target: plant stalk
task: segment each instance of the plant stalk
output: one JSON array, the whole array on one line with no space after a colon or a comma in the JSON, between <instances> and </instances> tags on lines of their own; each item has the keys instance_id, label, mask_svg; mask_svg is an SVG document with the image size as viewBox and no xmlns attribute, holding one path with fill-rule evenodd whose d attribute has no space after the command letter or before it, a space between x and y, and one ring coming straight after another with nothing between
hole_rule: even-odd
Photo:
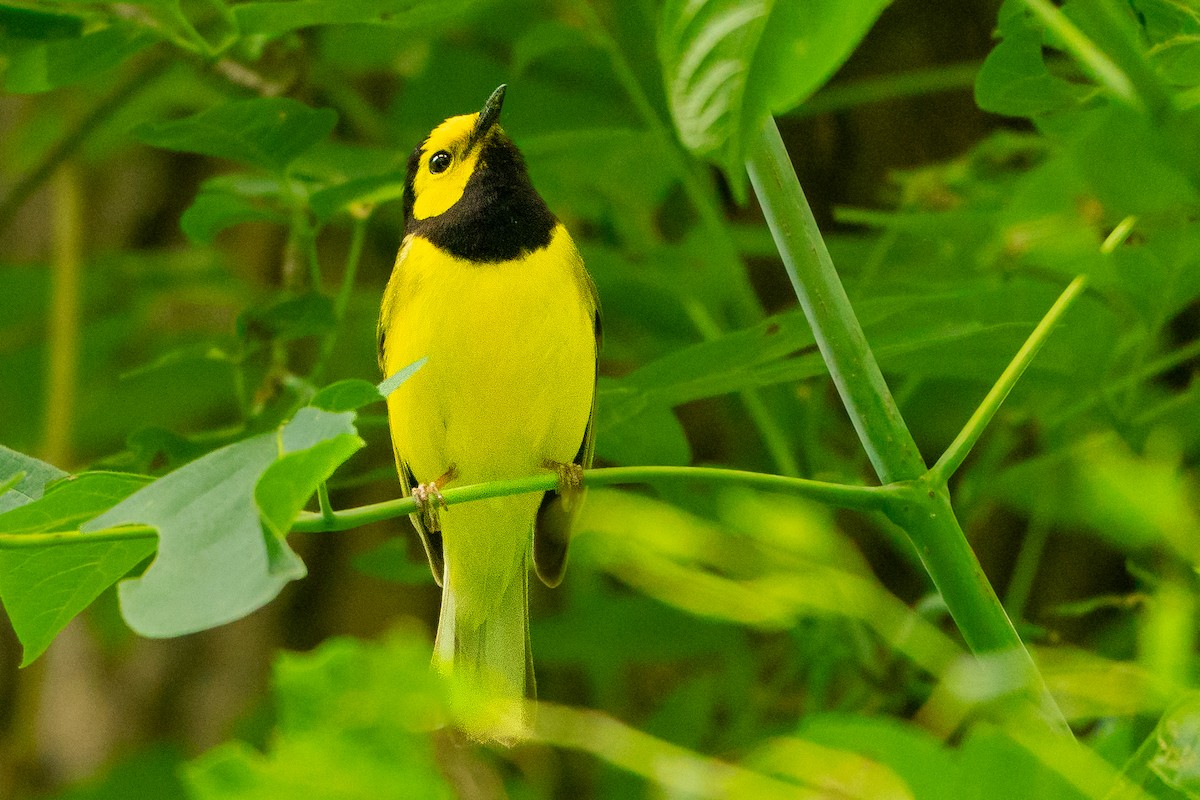
<instances>
[{"instance_id":1,"label":"plant stalk","mask_svg":"<svg viewBox=\"0 0 1200 800\"><path fill-rule=\"evenodd\" d=\"M1054 730L1069 731L1031 658L979 564L953 512L944 480L932 480L871 352L830 257L773 118L768 116L749 148L746 168L798 297L849 416L881 481L905 496L899 504L888 504L888 515L906 531L968 646L976 654L1015 650L1023 656L1033 698L1041 704L1048 725Z\"/></svg>"},{"instance_id":2,"label":"plant stalk","mask_svg":"<svg viewBox=\"0 0 1200 800\"><path fill-rule=\"evenodd\" d=\"M697 467L623 467L585 470L583 484L591 487L624 484L657 484L669 482L692 482L713 485L734 485L804 497L840 508L867 512L882 511L898 504L899 494L891 487L854 486L738 470ZM417 511L417 504L410 496L340 511L302 512L290 530L300 532L326 532L343 531L375 522L401 517ZM21 534L0 533L0 549L43 547L104 540L115 541L155 537L154 527L142 525L127 525L80 534L77 530ZM509 480L495 481L447 489L443 493L447 505L489 498L555 489L558 481L557 474L547 473Z\"/></svg>"},{"instance_id":3,"label":"plant stalk","mask_svg":"<svg viewBox=\"0 0 1200 800\"><path fill-rule=\"evenodd\" d=\"M48 462L65 468L69 466L80 346L81 265L83 248L83 199L78 168L69 161L58 169L55 180L54 232L52 290L47 349L47 373L42 458Z\"/></svg>"},{"instance_id":4,"label":"plant stalk","mask_svg":"<svg viewBox=\"0 0 1200 800\"><path fill-rule=\"evenodd\" d=\"M852 422L882 483L918 479L927 468L886 384L843 287L795 173L773 118L769 117L750 147L747 164L750 179L793 285L817 343Z\"/></svg>"}]
</instances>

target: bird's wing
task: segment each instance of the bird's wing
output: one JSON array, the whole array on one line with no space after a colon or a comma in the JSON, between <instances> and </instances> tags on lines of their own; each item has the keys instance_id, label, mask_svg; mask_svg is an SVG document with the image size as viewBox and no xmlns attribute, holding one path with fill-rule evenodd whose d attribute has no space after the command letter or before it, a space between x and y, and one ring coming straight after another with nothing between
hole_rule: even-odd
<instances>
[{"instance_id":1,"label":"bird's wing","mask_svg":"<svg viewBox=\"0 0 1200 800\"><path fill-rule=\"evenodd\" d=\"M420 513L408 516L420 537L428 558L435 582L440 588L444 572L444 559L441 533L426 531ZM386 334L392 314L392 293L389 289L385 294L377 329L377 343L379 364L386 377L385 358ZM398 473L404 496L411 496L412 490L418 483L409 466L400 453L393 447ZM410 237L405 237L397 261L402 262L406 255Z\"/></svg>"},{"instance_id":2,"label":"bird's wing","mask_svg":"<svg viewBox=\"0 0 1200 800\"><path fill-rule=\"evenodd\" d=\"M547 586L554 587L561 583L565 572L571 529L583 502L585 491L581 489L572 496L565 498L556 491L547 492L543 498L534 523L533 548L534 567L539 577ZM585 469L591 468L593 462L596 413L596 388L594 384L591 411L579 450L572 462ZM602 318L595 286L588 277L587 284L595 307L594 320L598 377L599 354L603 338L602 327Z\"/></svg>"}]
</instances>

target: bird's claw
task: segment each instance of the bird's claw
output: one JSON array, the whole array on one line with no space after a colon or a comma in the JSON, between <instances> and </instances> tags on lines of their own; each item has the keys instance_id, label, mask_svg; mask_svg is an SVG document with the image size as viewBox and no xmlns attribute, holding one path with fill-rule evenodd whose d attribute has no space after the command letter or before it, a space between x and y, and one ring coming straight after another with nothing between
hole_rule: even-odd
<instances>
[{"instance_id":1,"label":"bird's claw","mask_svg":"<svg viewBox=\"0 0 1200 800\"><path fill-rule=\"evenodd\" d=\"M570 508L583 491L584 469L580 464L559 462L546 459L543 463L544 468L555 471L558 477L557 491L562 499L564 506Z\"/></svg>"},{"instance_id":2,"label":"bird's claw","mask_svg":"<svg viewBox=\"0 0 1200 800\"><path fill-rule=\"evenodd\" d=\"M448 470L436 480L428 483L415 485L411 491L411 495L416 502L426 530L433 532L440 532L440 509L448 509L448 504L441 490L448 483L456 478L458 473L456 466L452 464Z\"/></svg>"}]
</instances>

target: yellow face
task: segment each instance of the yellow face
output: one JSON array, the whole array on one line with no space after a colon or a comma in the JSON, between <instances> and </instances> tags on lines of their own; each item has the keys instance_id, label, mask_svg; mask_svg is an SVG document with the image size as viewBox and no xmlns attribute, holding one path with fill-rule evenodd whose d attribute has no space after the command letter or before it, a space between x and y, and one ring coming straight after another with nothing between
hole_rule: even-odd
<instances>
[{"instance_id":1,"label":"yellow face","mask_svg":"<svg viewBox=\"0 0 1200 800\"><path fill-rule=\"evenodd\" d=\"M413 183L414 200L413 215L418 220L441 215L461 199L469 179L476 169L482 142L477 140L468 150L469 140L479 118L479 113L450 117L433 130L423 146L419 164Z\"/></svg>"}]
</instances>

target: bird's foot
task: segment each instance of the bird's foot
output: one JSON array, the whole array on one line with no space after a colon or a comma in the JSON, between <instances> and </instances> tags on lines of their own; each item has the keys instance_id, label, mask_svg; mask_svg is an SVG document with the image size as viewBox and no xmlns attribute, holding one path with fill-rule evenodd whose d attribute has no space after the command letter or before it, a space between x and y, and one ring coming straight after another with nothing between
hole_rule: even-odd
<instances>
[{"instance_id":1,"label":"bird's foot","mask_svg":"<svg viewBox=\"0 0 1200 800\"><path fill-rule=\"evenodd\" d=\"M423 484L418 484L412 488L411 495L416 502L426 530L430 532L440 532L440 509L447 509L448 505L441 491L446 485L458 477L458 471L455 464L451 464L448 470L441 476L434 481Z\"/></svg>"},{"instance_id":2,"label":"bird's foot","mask_svg":"<svg viewBox=\"0 0 1200 800\"><path fill-rule=\"evenodd\" d=\"M557 491L562 499L563 505L566 509L570 509L583 493L584 468L576 463L564 463L547 459L543 461L543 467L555 471L558 477Z\"/></svg>"}]
</instances>

